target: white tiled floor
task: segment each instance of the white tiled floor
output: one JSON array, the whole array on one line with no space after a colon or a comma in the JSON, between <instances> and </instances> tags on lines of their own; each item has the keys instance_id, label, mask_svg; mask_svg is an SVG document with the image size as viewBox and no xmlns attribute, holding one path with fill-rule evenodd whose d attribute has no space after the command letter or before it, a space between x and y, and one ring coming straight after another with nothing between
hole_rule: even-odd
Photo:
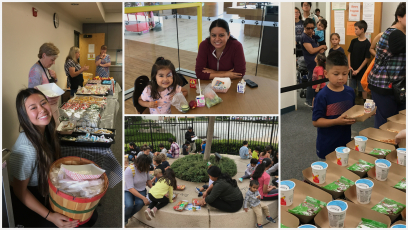
<instances>
[{"instance_id":1,"label":"white tiled floor","mask_svg":"<svg viewBox=\"0 0 408 230\"><path fill-rule=\"evenodd\" d=\"M165 46L177 49L177 42L176 19L173 18L164 20L164 17L155 17L155 21L161 20L162 26L162 31L150 31L141 35L134 32L125 31L125 39ZM178 19L179 48L182 50L197 52L198 48L197 43L197 20ZM244 50L245 58L247 62L256 63L258 52L259 38L247 36L244 35L244 25L236 23L230 23L229 25L232 36L242 43ZM202 40L209 36L209 29L211 22L203 20L202 27ZM227 20L231 18L238 19L238 15L229 15L225 13L219 16L219 17ZM138 17L138 20L142 20L144 17Z\"/></svg>"}]
</instances>

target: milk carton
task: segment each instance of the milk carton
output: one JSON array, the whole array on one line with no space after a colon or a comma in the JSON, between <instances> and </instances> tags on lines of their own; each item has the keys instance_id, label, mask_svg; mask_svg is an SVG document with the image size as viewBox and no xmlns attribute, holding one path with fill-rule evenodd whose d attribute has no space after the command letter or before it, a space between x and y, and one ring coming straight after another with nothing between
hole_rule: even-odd
<instances>
[{"instance_id":1,"label":"milk carton","mask_svg":"<svg viewBox=\"0 0 408 230\"><path fill-rule=\"evenodd\" d=\"M246 83L243 78L237 85L237 92L240 93L245 93Z\"/></svg>"},{"instance_id":2,"label":"milk carton","mask_svg":"<svg viewBox=\"0 0 408 230\"><path fill-rule=\"evenodd\" d=\"M369 99L368 98L364 104L364 112L367 113L371 113L375 108L375 104L373 100Z\"/></svg>"}]
</instances>

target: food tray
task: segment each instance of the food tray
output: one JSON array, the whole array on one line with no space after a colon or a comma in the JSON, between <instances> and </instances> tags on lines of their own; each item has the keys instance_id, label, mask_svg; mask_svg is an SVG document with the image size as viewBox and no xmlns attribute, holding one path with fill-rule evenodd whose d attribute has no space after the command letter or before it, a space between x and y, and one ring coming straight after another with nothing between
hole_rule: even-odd
<instances>
[{"instance_id":1,"label":"food tray","mask_svg":"<svg viewBox=\"0 0 408 230\"><path fill-rule=\"evenodd\" d=\"M115 144L115 139L114 137L110 137L114 140L113 141L109 143L101 142L86 142L80 141L82 142L76 141L71 141L61 140L60 138L60 144L66 146L72 146L91 147L103 147L110 148L112 144ZM75 137L82 136L82 134L79 135L74 133L70 135L60 135L60 137L66 136L70 136Z\"/></svg>"},{"instance_id":2,"label":"food tray","mask_svg":"<svg viewBox=\"0 0 408 230\"><path fill-rule=\"evenodd\" d=\"M177 189L174 190L180 191L185 190L185 185L177 185Z\"/></svg>"},{"instance_id":3,"label":"food tray","mask_svg":"<svg viewBox=\"0 0 408 230\"><path fill-rule=\"evenodd\" d=\"M103 136L111 137L115 137L116 133L116 129L111 129L103 128L105 129L113 132L113 134L98 134L90 133L91 135L100 136L105 135ZM77 132L75 131L71 134L80 135L86 135L86 132Z\"/></svg>"},{"instance_id":4,"label":"food tray","mask_svg":"<svg viewBox=\"0 0 408 230\"><path fill-rule=\"evenodd\" d=\"M79 165L66 165L62 164L61 166L64 170L67 175L72 179L76 181L79 181L91 179L97 179L101 177L101 175L106 171L101 169L93 164ZM77 171L89 171L93 174L81 174L74 172Z\"/></svg>"}]
</instances>

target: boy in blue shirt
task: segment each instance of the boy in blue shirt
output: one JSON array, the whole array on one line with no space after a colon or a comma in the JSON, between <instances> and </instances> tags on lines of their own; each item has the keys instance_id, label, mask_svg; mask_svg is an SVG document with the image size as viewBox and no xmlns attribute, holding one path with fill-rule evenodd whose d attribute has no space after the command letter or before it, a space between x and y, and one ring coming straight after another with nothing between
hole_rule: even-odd
<instances>
[{"instance_id":1,"label":"boy in blue shirt","mask_svg":"<svg viewBox=\"0 0 408 230\"><path fill-rule=\"evenodd\" d=\"M329 82L317 95L315 99L315 105L313 111L313 124L317 129L316 151L319 158L323 158L340 146L346 146L347 143L351 141L351 125L355 123L355 119L348 119L347 116L342 114L353 106L355 102L355 94L353 89L346 85L349 71L347 58L345 54L339 51L333 51L328 55L326 62L326 69L324 73Z\"/></svg>"}]
</instances>

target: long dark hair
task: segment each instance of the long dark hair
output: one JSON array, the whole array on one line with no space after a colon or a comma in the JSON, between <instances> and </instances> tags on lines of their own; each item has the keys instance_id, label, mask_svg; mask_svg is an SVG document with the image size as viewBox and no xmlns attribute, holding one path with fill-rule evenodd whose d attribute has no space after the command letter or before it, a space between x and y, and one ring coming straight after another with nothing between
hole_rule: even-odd
<instances>
[{"instance_id":1,"label":"long dark hair","mask_svg":"<svg viewBox=\"0 0 408 230\"><path fill-rule=\"evenodd\" d=\"M175 172L170 168L164 171L163 175L157 182L163 181L168 185L173 187L173 189L177 189L177 183L175 175Z\"/></svg>"},{"instance_id":2,"label":"long dark hair","mask_svg":"<svg viewBox=\"0 0 408 230\"><path fill-rule=\"evenodd\" d=\"M219 177L218 176L218 180L223 179L234 187L237 187L237 182L234 178L233 180L232 177L227 173L221 173Z\"/></svg>"},{"instance_id":3,"label":"long dark hair","mask_svg":"<svg viewBox=\"0 0 408 230\"><path fill-rule=\"evenodd\" d=\"M299 8L295 7L296 8L294 9L299 11L299 20L303 21L302 20L302 16L301 12Z\"/></svg>"},{"instance_id":4,"label":"long dark hair","mask_svg":"<svg viewBox=\"0 0 408 230\"><path fill-rule=\"evenodd\" d=\"M215 27L220 27L225 29L227 33L228 34L230 35L229 39L232 40L237 40L237 39L233 37L230 33L230 31L229 27L228 22L223 19L219 19L221 18L218 19L213 21L210 26L209 29L210 35L211 37L211 30ZM209 36L208 39L210 38Z\"/></svg>"},{"instance_id":5,"label":"long dark hair","mask_svg":"<svg viewBox=\"0 0 408 230\"><path fill-rule=\"evenodd\" d=\"M157 100L157 99L161 98L158 88L159 87L157 83L156 77L158 70L165 69L170 69L172 73L173 77L173 82L171 86L168 87L173 89L172 90L169 94L173 94L176 90L178 85L182 85L181 79L179 78L177 74L174 66L171 61L163 58L164 57L160 57L158 58L157 58L155 63L152 68L151 75L151 82L150 80L149 84L151 87L151 96L152 98Z\"/></svg>"},{"instance_id":6,"label":"long dark hair","mask_svg":"<svg viewBox=\"0 0 408 230\"><path fill-rule=\"evenodd\" d=\"M48 185L48 175L50 168L51 164L60 157L60 146L59 141L57 137L55 121L51 113L51 119L50 123L46 126L45 131L43 136L37 127L31 122L29 118L25 107L25 103L26 99L32 95L37 94L43 96L47 100L45 95L40 91L36 89L32 88L28 88L20 91L17 96L16 101L16 105L17 113L20 125L19 129L21 128L25 134L27 138L32 144L36 151L36 164L38 175L38 189L41 195L45 196L49 194Z\"/></svg>"},{"instance_id":7,"label":"long dark hair","mask_svg":"<svg viewBox=\"0 0 408 230\"><path fill-rule=\"evenodd\" d=\"M270 165L272 163L269 163L267 166L266 164L265 162L272 162L267 160L265 161L263 161L257 166L252 176L252 177L254 180L258 180L262 175L264 172L266 168L266 167ZM268 157L267 159L269 159Z\"/></svg>"},{"instance_id":8,"label":"long dark hair","mask_svg":"<svg viewBox=\"0 0 408 230\"><path fill-rule=\"evenodd\" d=\"M395 25L398 21L398 16L400 17L404 17L404 16L406 13L406 4L405 2L401 2L398 6L395 12L395 19L394 23Z\"/></svg>"}]
</instances>

